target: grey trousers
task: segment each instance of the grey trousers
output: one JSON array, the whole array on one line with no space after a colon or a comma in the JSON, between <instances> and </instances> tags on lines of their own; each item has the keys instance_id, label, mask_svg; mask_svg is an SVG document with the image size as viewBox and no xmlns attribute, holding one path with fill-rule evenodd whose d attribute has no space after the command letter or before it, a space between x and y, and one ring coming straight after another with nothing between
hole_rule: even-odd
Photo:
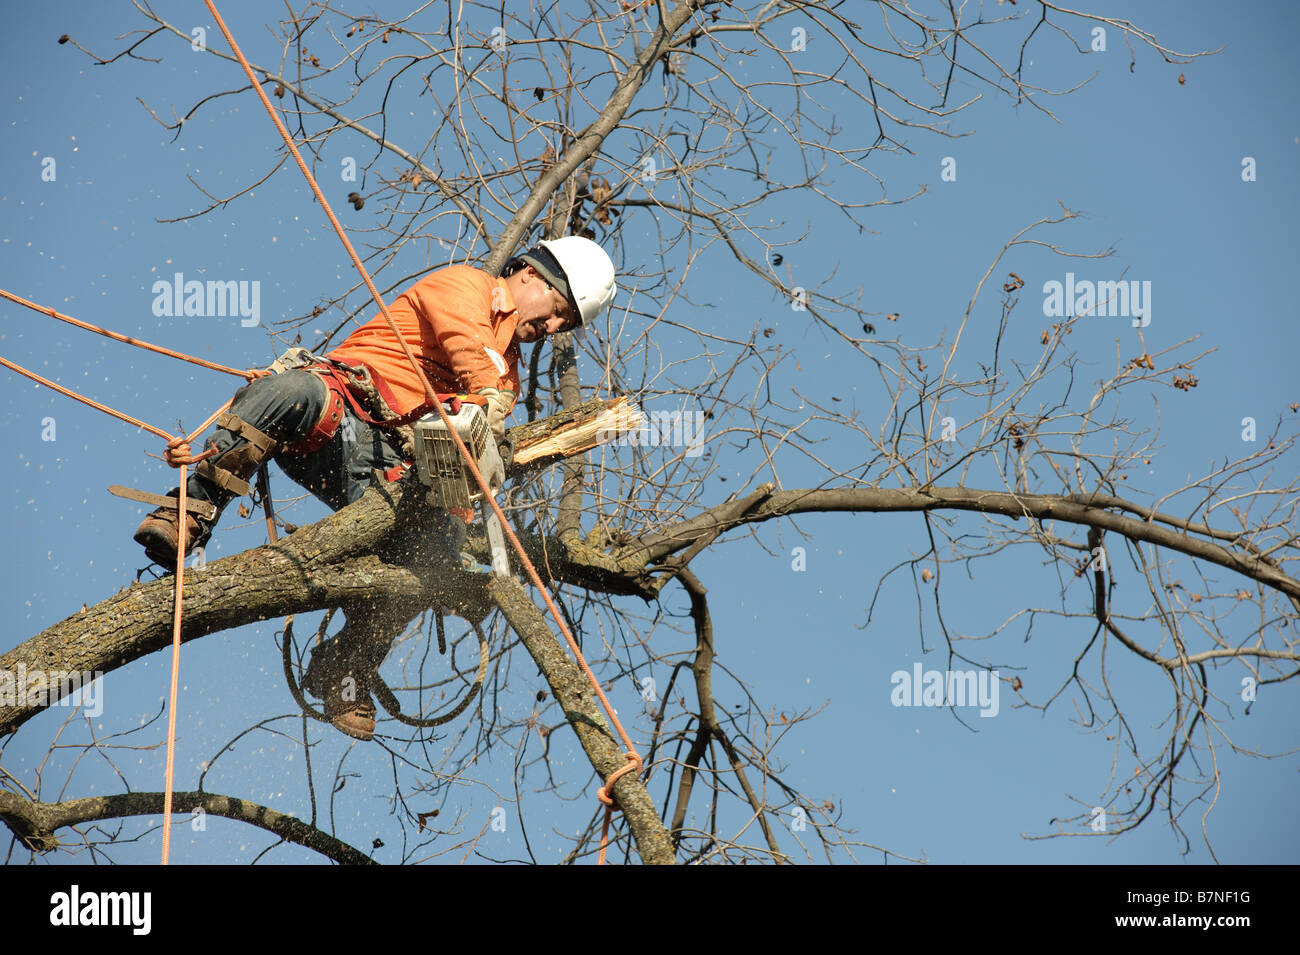
<instances>
[{"instance_id":1,"label":"grey trousers","mask_svg":"<svg viewBox=\"0 0 1300 955\"><path fill-rule=\"evenodd\" d=\"M302 455L280 453L273 458L283 471L334 511L358 500L373 481L373 470L387 471L404 460L389 432L364 422L345 403L344 418L332 439L313 453ZM318 376L303 370L292 370L254 380L236 393L229 411L283 444L305 438L322 413L328 394L326 385ZM236 495L195 474L187 481L187 494L215 504L218 516ZM205 448L215 448L222 453L245 440L219 427L205 443Z\"/></svg>"}]
</instances>

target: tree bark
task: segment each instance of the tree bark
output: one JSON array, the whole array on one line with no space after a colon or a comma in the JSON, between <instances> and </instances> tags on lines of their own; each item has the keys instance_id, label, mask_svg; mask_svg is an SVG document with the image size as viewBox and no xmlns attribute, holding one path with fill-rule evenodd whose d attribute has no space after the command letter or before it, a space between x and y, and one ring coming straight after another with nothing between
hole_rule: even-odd
<instances>
[{"instance_id":1,"label":"tree bark","mask_svg":"<svg viewBox=\"0 0 1300 955\"><path fill-rule=\"evenodd\" d=\"M495 601L540 668L595 770L604 780L628 762L592 696L590 684L551 631L543 615L516 580L495 578L489 588ZM653 803L640 778L628 772L615 783L613 794L629 825L643 861L648 864L674 864L674 850Z\"/></svg>"},{"instance_id":2,"label":"tree bark","mask_svg":"<svg viewBox=\"0 0 1300 955\"><path fill-rule=\"evenodd\" d=\"M1275 562L1253 552L1247 535L1214 529L1149 509L1117 497L1101 494L1079 495L1018 494L961 487L811 489L776 491L766 484L748 498L720 505L688 520L671 525L619 550L612 556L619 565L650 565L731 528L799 513L822 512L868 513L945 510L959 510L1037 520L1055 520L1091 527L1202 559L1249 577L1296 600L1300 600L1300 581L1284 573ZM1240 544L1242 549L1233 549L1215 541ZM1140 519L1119 512L1139 515Z\"/></svg>"},{"instance_id":3,"label":"tree bark","mask_svg":"<svg viewBox=\"0 0 1300 955\"><path fill-rule=\"evenodd\" d=\"M131 816L162 815L165 795L159 792L137 792L85 798L56 803L31 802L13 793L0 791L0 818L26 846L38 852L50 851L58 847L57 829L89 822ZM173 794L173 813L191 813L197 809L212 815L241 821L273 833L285 840L316 851L341 864L356 865L376 865L374 861L359 850L296 818L248 801L219 794L199 792L178 792Z\"/></svg>"}]
</instances>

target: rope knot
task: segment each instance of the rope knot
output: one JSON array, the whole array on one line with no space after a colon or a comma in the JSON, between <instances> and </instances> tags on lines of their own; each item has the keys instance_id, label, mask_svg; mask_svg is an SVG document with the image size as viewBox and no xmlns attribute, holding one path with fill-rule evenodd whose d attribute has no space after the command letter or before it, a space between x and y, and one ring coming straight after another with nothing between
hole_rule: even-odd
<instances>
[{"instance_id":1,"label":"rope knot","mask_svg":"<svg viewBox=\"0 0 1300 955\"><path fill-rule=\"evenodd\" d=\"M197 456L192 455L191 447L187 438L179 436L169 440L163 454L164 459L172 468L177 468L198 463L213 455L217 449L210 449Z\"/></svg>"},{"instance_id":2,"label":"rope knot","mask_svg":"<svg viewBox=\"0 0 1300 955\"><path fill-rule=\"evenodd\" d=\"M642 760L639 754L632 749L624 753L628 763L611 774L604 785L598 789L597 795L599 800L608 807L616 806L616 802L612 796L614 786L621 777L629 773L638 773L642 767Z\"/></svg>"}]
</instances>

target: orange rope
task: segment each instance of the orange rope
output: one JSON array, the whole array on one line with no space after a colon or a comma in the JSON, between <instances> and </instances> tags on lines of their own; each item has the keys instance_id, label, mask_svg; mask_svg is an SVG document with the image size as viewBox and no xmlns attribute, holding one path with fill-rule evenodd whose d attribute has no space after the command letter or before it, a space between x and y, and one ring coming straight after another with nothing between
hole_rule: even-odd
<instances>
[{"instance_id":1,"label":"orange rope","mask_svg":"<svg viewBox=\"0 0 1300 955\"><path fill-rule=\"evenodd\" d=\"M22 306L83 329L88 330L112 339L215 370L246 378L250 380L266 374L264 370L241 370L192 356L146 342L90 324L58 312L53 308L42 306L0 288L0 296Z\"/></svg>"},{"instance_id":2,"label":"orange rope","mask_svg":"<svg viewBox=\"0 0 1300 955\"><path fill-rule=\"evenodd\" d=\"M171 440L172 436L166 432L144 422L85 397L1 357L0 364L56 391L115 417L127 423L150 432L166 441Z\"/></svg>"},{"instance_id":3,"label":"orange rope","mask_svg":"<svg viewBox=\"0 0 1300 955\"><path fill-rule=\"evenodd\" d=\"M200 434L204 431L223 413L228 409L233 402L233 398L226 402L219 408L189 436L184 438L178 437L170 439L164 452L164 460L174 468L180 468L185 465L197 463L217 453L217 449L213 448L196 456L192 456L190 450L190 443Z\"/></svg>"},{"instance_id":4,"label":"orange rope","mask_svg":"<svg viewBox=\"0 0 1300 955\"><path fill-rule=\"evenodd\" d=\"M179 484L176 580L173 622L172 660L168 713L168 726L165 776L166 780L164 803L162 865L169 865L170 831L170 821L173 799L173 790L175 735L183 593L183 574L186 546L187 514L186 510L187 494L186 465L182 464L179 469Z\"/></svg>"},{"instance_id":5,"label":"orange rope","mask_svg":"<svg viewBox=\"0 0 1300 955\"><path fill-rule=\"evenodd\" d=\"M438 412L506 535L516 551L532 582L541 594L557 625L625 746L628 764L611 775L598 795L609 808L613 803L611 796L614 784L621 775L631 771L639 771L642 761L554 603L465 445L455 430L410 347L399 331L386 306L292 138L283 124L250 66L212 1L205 0L205 4L244 70L251 84L322 207L416 374L425 388L426 398ZM604 837L602 837L601 862L604 856Z\"/></svg>"},{"instance_id":6,"label":"orange rope","mask_svg":"<svg viewBox=\"0 0 1300 955\"><path fill-rule=\"evenodd\" d=\"M168 725L163 830L162 865L168 865L170 845L170 820L173 796L175 728L183 597L183 570L186 547L187 466L199 462L216 453L215 448L196 456L191 454L190 443L228 409L232 401L227 401L190 435L174 437L162 430L79 394L1 357L1 364L66 396L79 401L130 424L148 431L167 441L164 459L173 467L180 468L179 482L177 558L173 623L173 646ZM233 372L251 379L265 373Z\"/></svg>"},{"instance_id":7,"label":"orange rope","mask_svg":"<svg viewBox=\"0 0 1300 955\"><path fill-rule=\"evenodd\" d=\"M600 787L597 794L598 798L606 807L602 829L600 845L598 856L598 865L604 865L608 841L608 832L616 802L610 794L616 781L627 773L640 771L642 764L641 756L633 749L629 749L624 756L630 761L624 766L610 775L604 786Z\"/></svg>"},{"instance_id":8,"label":"orange rope","mask_svg":"<svg viewBox=\"0 0 1300 955\"><path fill-rule=\"evenodd\" d=\"M215 451L207 451L196 457L190 456L190 442L210 426L230 405L229 400L188 437L173 437L165 431L62 386L0 356L0 364L53 390L134 426L147 431L167 441L167 449L164 453L164 459L173 467L196 463L212 455Z\"/></svg>"}]
</instances>

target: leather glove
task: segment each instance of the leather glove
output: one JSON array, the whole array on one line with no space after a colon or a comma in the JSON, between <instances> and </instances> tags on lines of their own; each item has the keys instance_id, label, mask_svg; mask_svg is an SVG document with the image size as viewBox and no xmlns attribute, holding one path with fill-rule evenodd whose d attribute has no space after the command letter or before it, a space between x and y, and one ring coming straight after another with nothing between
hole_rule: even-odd
<instances>
[{"instance_id":1,"label":"leather glove","mask_svg":"<svg viewBox=\"0 0 1300 955\"><path fill-rule=\"evenodd\" d=\"M515 394L509 390L499 390L495 388L482 388L475 393L485 397L487 401L485 409L490 430L499 442L505 438L505 419L512 409L515 399Z\"/></svg>"}]
</instances>

